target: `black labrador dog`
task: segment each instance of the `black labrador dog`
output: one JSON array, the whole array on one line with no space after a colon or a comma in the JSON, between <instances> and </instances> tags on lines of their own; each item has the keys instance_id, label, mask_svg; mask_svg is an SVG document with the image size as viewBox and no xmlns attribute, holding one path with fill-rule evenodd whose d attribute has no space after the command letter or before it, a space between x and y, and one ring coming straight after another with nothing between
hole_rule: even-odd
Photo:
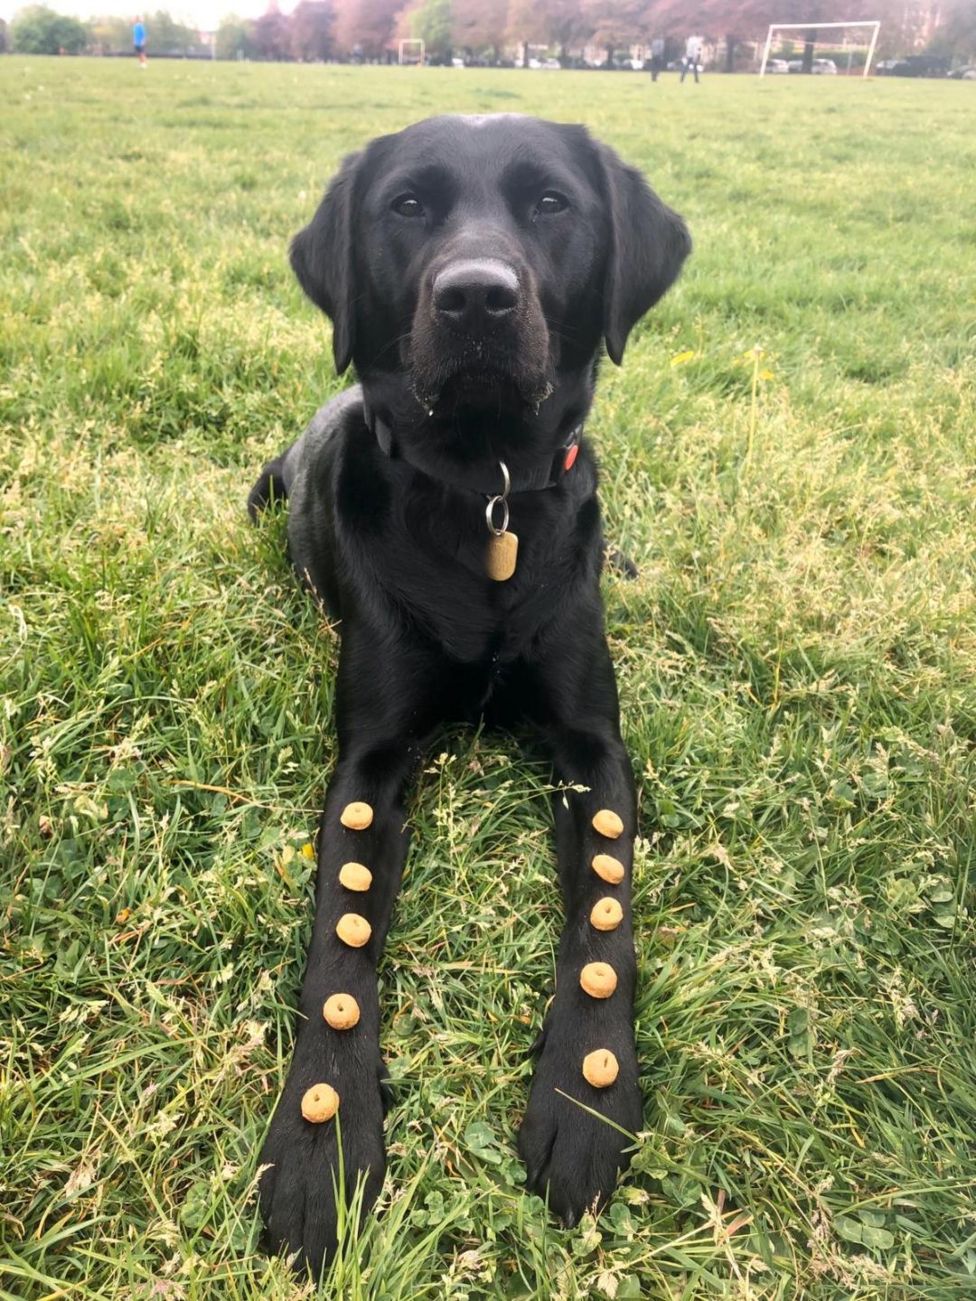
<instances>
[{"instance_id":1,"label":"black labrador dog","mask_svg":"<svg viewBox=\"0 0 976 1301\"><path fill-rule=\"evenodd\" d=\"M686 226L618 156L579 126L501 115L436 117L377 140L345 161L309 225L292 241L291 263L304 292L332 319L335 362L340 374L353 362L360 382L321 409L296 444L265 467L248 500L252 515L270 500L289 498L289 556L300 577L342 626L336 702L339 756L320 824L315 912L293 1061L263 1149L260 1199L269 1245L317 1272L336 1246L340 1135L345 1195L365 1177L365 1204L374 1201L384 1176L384 1095L376 972L407 852L405 789L429 738L446 723L467 720L533 728L549 751L562 792L554 801L558 869L566 910L552 1002L540 1037L538 1063L518 1141L529 1182L568 1225L608 1198L641 1114L633 1023L635 958L629 902L636 785L619 730L617 691L604 633L599 581L603 554L595 461L583 433L603 345L618 364L633 326L673 283L691 246Z\"/></svg>"}]
</instances>

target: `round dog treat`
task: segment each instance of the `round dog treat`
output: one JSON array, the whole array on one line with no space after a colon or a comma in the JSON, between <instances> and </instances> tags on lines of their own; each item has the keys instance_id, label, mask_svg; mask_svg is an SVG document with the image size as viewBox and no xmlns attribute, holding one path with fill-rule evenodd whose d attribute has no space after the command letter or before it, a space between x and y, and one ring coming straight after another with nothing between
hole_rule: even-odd
<instances>
[{"instance_id":1,"label":"round dog treat","mask_svg":"<svg viewBox=\"0 0 976 1301\"><path fill-rule=\"evenodd\" d=\"M611 839L618 839L623 832L624 828L622 820L617 813L607 809L601 809L593 816L592 825L599 834Z\"/></svg>"},{"instance_id":2,"label":"round dog treat","mask_svg":"<svg viewBox=\"0 0 976 1301\"><path fill-rule=\"evenodd\" d=\"M305 1092L301 1101L301 1109L303 1117L309 1122L315 1124L322 1123L332 1118L338 1109L340 1100L337 1092L332 1086L326 1083L315 1084Z\"/></svg>"},{"instance_id":3,"label":"round dog treat","mask_svg":"<svg viewBox=\"0 0 976 1301\"><path fill-rule=\"evenodd\" d=\"M369 890L372 880L372 873L368 868L358 862L346 862L340 869L338 878L341 885L352 891L364 892Z\"/></svg>"},{"instance_id":4,"label":"round dog treat","mask_svg":"<svg viewBox=\"0 0 976 1301\"><path fill-rule=\"evenodd\" d=\"M623 911L620 902L612 897L607 896L600 899L594 906L590 915L591 924L600 931L610 931L616 929L623 917Z\"/></svg>"},{"instance_id":5,"label":"round dog treat","mask_svg":"<svg viewBox=\"0 0 976 1301\"><path fill-rule=\"evenodd\" d=\"M592 962L583 966L580 973L580 984L585 993L596 999L604 999L610 997L615 991L617 984L617 974L609 964L602 962Z\"/></svg>"},{"instance_id":6,"label":"round dog treat","mask_svg":"<svg viewBox=\"0 0 976 1301\"><path fill-rule=\"evenodd\" d=\"M360 1011L358 1003L351 995L340 993L330 996L325 1002L323 1008L323 1017L330 1027L337 1030L347 1030L353 1028L360 1020Z\"/></svg>"},{"instance_id":7,"label":"round dog treat","mask_svg":"<svg viewBox=\"0 0 976 1301\"><path fill-rule=\"evenodd\" d=\"M597 854L592 861L592 868L601 879L610 884L619 884L623 879L625 872L624 866L618 859L606 854Z\"/></svg>"},{"instance_id":8,"label":"round dog treat","mask_svg":"<svg viewBox=\"0 0 976 1301\"><path fill-rule=\"evenodd\" d=\"M340 816L340 821L346 828L354 830L363 830L369 827L373 820L373 809L368 803L356 801L345 806Z\"/></svg>"},{"instance_id":9,"label":"round dog treat","mask_svg":"<svg viewBox=\"0 0 976 1301\"><path fill-rule=\"evenodd\" d=\"M371 927L368 921L359 914L347 913L341 916L336 926L336 933L340 940L351 947L358 948L363 946L369 941L371 933Z\"/></svg>"},{"instance_id":10,"label":"round dog treat","mask_svg":"<svg viewBox=\"0 0 976 1301\"><path fill-rule=\"evenodd\" d=\"M582 1072L586 1080L595 1088L604 1088L613 1084L617 1077L619 1070L619 1064L614 1054L609 1049L599 1049L590 1053L583 1059Z\"/></svg>"}]
</instances>

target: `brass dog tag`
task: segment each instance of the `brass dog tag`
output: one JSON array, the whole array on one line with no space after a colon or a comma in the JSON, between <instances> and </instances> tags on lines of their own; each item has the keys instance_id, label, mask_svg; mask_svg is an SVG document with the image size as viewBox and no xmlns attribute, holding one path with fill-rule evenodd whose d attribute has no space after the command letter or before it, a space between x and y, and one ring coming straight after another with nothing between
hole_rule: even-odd
<instances>
[{"instance_id":1,"label":"brass dog tag","mask_svg":"<svg viewBox=\"0 0 976 1301\"><path fill-rule=\"evenodd\" d=\"M486 555L486 571L489 578L495 581L506 581L513 576L517 565L518 538L514 533L507 531L489 537Z\"/></svg>"}]
</instances>

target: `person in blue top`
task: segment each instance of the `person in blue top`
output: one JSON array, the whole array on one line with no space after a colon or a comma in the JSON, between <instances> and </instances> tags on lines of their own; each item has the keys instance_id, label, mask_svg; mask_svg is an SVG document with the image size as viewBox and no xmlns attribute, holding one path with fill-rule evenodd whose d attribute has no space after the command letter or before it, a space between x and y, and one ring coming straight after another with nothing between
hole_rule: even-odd
<instances>
[{"instance_id":1,"label":"person in blue top","mask_svg":"<svg viewBox=\"0 0 976 1301\"><path fill-rule=\"evenodd\" d=\"M145 67L147 63L145 50L146 44L146 29L141 17L137 17L133 26L133 36L134 52L138 56L140 67Z\"/></svg>"}]
</instances>

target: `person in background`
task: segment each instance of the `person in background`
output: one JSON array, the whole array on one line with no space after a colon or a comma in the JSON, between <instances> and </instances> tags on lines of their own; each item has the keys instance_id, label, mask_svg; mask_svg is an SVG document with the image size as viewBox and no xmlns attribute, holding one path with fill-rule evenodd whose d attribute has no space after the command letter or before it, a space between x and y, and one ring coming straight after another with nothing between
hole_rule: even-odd
<instances>
[{"instance_id":1,"label":"person in background","mask_svg":"<svg viewBox=\"0 0 976 1301\"><path fill-rule=\"evenodd\" d=\"M695 83L699 83L699 69L702 45L702 37L694 35L687 38L685 56L683 61L680 82L683 82L689 70L693 71Z\"/></svg>"},{"instance_id":2,"label":"person in background","mask_svg":"<svg viewBox=\"0 0 976 1301\"><path fill-rule=\"evenodd\" d=\"M664 67L664 56L665 44L663 38L657 37L652 40L651 47L650 69L652 82L656 82L660 72Z\"/></svg>"},{"instance_id":3,"label":"person in background","mask_svg":"<svg viewBox=\"0 0 976 1301\"><path fill-rule=\"evenodd\" d=\"M146 29L141 16L136 18L133 27L133 39L134 51L138 58L140 67L144 69L147 65L147 60L145 51L146 43Z\"/></svg>"}]
</instances>

